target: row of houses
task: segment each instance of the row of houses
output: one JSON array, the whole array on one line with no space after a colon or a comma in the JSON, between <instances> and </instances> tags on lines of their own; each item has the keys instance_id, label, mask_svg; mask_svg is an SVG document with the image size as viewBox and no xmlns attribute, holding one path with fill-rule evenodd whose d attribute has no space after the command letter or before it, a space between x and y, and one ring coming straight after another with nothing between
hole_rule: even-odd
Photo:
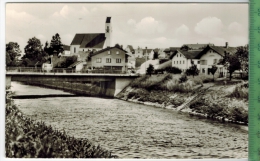
<instances>
[{"instance_id":1,"label":"row of houses","mask_svg":"<svg viewBox=\"0 0 260 161\"><path fill-rule=\"evenodd\" d=\"M145 73L146 69L150 64L154 65L155 69L161 69L168 66L177 67L184 71L188 69L192 64L196 64L201 73L206 74L210 74L209 70L213 65L217 65L218 69L217 72L224 76L227 72L223 65L219 65L218 62L223 58L226 53L236 53L236 47L229 47L227 42L224 46L216 46L213 44L185 44L180 47L158 48L150 49L138 47L136 49L131 45L127 45L124 49L118 45L111 47L112 29L112 21L111 17L107 17L105 23L105 33L77 33L69 46L64 45L64 52L53 56L50 63L43 64L43 66L55 68L60 62L64 61L67 56L77 56L77 61L68 67L76 70L76 71L100 69L104 69L114 71L126 72L130 69L134 69L142 74Z\"/></svg>"}]
</instances>

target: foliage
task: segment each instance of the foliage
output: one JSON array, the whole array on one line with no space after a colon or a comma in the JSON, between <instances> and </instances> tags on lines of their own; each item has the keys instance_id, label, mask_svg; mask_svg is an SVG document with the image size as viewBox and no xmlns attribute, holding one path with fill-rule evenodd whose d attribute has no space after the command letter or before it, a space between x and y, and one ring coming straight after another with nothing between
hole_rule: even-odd
<instances>
[{"instance_id":1,"label":"foliage","mask_svg":"<svg viewBox=\"0 0 260 161\"><path fill-rule=\"evenodd\" d=\"M248 45L243 46L237 47L237 51L236 54L238 58L241 65L241 68L243 72L244 70L247 74L248 76L249 68L249 51L248 47L249 49Z\"/></svg>"},{"instance_id":2,"label":"foliage","mask_svg":"<svg viewBox=\"0 0 260 161\"><path fill-rule=\"evenodd\" d=\"M194 77L194 76L199 74L199 69L198 71L197 65L196 65L192 63L192 64L189 69L186 70L186 73L188 76L191 75Z\"/></svg>"},{"instance_id":3,"label":"foliage","mask_svg":"<svg viewBox=\"0 0 260 161\"><path fill-rule=\"evenodd\" d=\"M211 65L213 66L209 69L211 74L213 75L213 82L214 80L214 75L218 68L216 65Z\"/></svg>"},{"instance_id":4,"label":"foliage","mask_svg":"<svg viewBox=\"0 0 260 161\"><path fill-rule=\"evenodd\" d=\"M187 81L188 79L186 74L182 75L179 79L179 82L182 83Z\"/></svg>"},{"instance_id":5,"label":"foliage","mask_svg":"<svg viewBox=\"0 0 260 161\"><path fill-rule=\"evenodd\" d=\"M64 51L62 42L61 41L60 35L57 33L53 36L52 35L52 39L50 43L49 54L50 55L52 55L56 50L57 54L64 52L62 51Z\"/></svg>"},{"instance_id":6,"label":"foliage","mask_svg":"<svg viewBox=\"0 0 260 161\"><path fill-rule=\"evenodd\" d=\"M117 157L112 155L109 151L103 149L99 146L96 146L87 139L78 139L74 137L67 135L65 131L62 132L54 129L50 126L48 126L43 122L35 122L23 115L17 108L17 107L10 104L10 101L5 101L7 102L6 106L5 137L5 145L6 157L11 158L110 158ZM10 100L8 96L6 100Z\"/></svg>"},{"instance_id":7,"label":"foliage","mask_svg":"<svg viewBox=\"0 0 260 161\"><path fill-rule=\"evenodd\" d=\"M115 47L122 49L123 49L123 45L119 45L118 43L114 45L116 46Z\"/></svg>"},{"instance_id":8,"label":"foliage","mask_svg":"<svg viewBox=\"0 0 260 161\"><path fill-rule=\"evenodd\" d=\"M159 55L158 51L154 51L153 60L158 59Z\"/></svg>"},{"instance_id":9,"label":"foliage","mask_svg":"<svg viewBox=\"0 0 260 161\"><path fill-rule=\"evenodd\" d=\"M70 56L66 57L66 60L62 62L58 68L65 68L69 67L69 66L77 61L77 56L73 55L75 56Z\"/></svg>"},{"instance_id":10,"label":"foliage","mask_svg":"<svg viewBox=\"0 0 260 161\"><path fill-rule=\"evenodd\" d=\"M229 96L231 97L240 98L240 99L243 98L248 100L249 92L248 88L239 86L237 85L233 91Z\"/></svg>"},{"instance_id":11,"label":"foliage","mask_svg":"<svg viewBox=\"0 0 260 161\"><path fill-rule=\"evenodd\" d=\"M28 61L34 61L36 60L41 62L45 62L47 60L48 56L48 54L42 49L42 45L40 41L40 40L35 37L34 37L30 39L29 39L26 46L25 46L24 50L25 54L22 58L23 62L23 65L28 66Z\"/></svg>"},{"instance_id":12,"label":"foliage","mask_svg":"<svg viewBox=\"0 0 260 161\"><path fill-rule=\"evenodd\" d=\"M146 74L150 75L151 76L154 71L154 66L151 64L149 64L148 68L146 70Z\"/></svg>"},{"instance_id":13,"label":"foliage","mask_svg":"<svg viewBox=\"0 0 260 161\"><path fill-rule=\"evenodd\" d=\"M8 42L10 43L6 44L6 66L17 66L17 57L22 55L20 54L21 52L19 45L17 42Z\"/></svg>"},{"instance_id":14,"label":"foliage","mask_svg":"<svg viewBox=\"0 0 260 161\"><path fill-rule=\"evenodd\" d=\"M166 67L165 70L166 71L169 73L177 74L181 74L182 72L182 70L176 67Z\"/></svg>"}]
</instances>

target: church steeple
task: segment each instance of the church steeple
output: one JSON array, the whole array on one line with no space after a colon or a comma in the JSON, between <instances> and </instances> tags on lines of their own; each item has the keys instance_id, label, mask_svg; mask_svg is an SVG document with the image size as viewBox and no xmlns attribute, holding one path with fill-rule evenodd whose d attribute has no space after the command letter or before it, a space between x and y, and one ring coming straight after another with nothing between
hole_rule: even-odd
<instances>
[{"instance_id":1,"label":"church steeple","mask_svg":"<svg viewBox=\"0 0 260 161\"><path fill-rule=\"evenodd\" d=\"M111 39L111 34L112 30L111 23L111 17L107 17L106 20L105 27L105 31L106 43L106 47L110 47L111 43L110 45L111 41L110 43Z\"/></svg>"}]
</instances>

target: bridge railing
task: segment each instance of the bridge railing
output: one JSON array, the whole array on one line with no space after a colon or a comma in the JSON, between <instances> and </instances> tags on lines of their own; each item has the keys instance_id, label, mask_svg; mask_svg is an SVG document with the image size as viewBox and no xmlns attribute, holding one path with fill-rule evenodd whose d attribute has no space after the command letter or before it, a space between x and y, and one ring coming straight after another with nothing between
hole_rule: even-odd
<instances>
[{"instance_id":1,"label":"bridge railing","mask_svg":"<svg viewBox=\"0 0 260 161\"><path fill-rule=\"evenodd\" d=\"M96 73L103 74L101 73L108 74L126 74L126 72L122 72L122 70L118 70L104 69L100 69L86 70L76 71L75 69L65 68L54 68L51 70L45 70L41 68L29 67L6 67L6 72L22 72L39 73Z\"/></svg>"}]
</instances>

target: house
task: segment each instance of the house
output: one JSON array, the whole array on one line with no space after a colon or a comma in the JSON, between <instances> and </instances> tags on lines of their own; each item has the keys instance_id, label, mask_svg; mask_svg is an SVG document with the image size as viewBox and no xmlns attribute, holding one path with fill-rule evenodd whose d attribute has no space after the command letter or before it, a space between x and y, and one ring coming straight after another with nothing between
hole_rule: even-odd
<instances>
[{"instance_id":1,"label":"house","mask_svg":"<svg viewBox=\"0 0 260 161\"><path fill-rule=\"evenodd\" d=\"M134 50L136 51L134 52L135 54L135 58L142 58L143 56L143 49L138 46L138 48Z\"/></svg>"},{"instance_id":2,"label":"house","mask_svg":"<svg viewBox=\"0 0 260 161\"><path fill-rule=\"evenodd\" d=\"M184 71L190 68L192 64L198 65L197 66L198 70L200 67L200 63L199 54L200 54L202 50L187 51L178 49L172 58L172 66L175 67L176 67L182 70L183 71Z\"/></svg>"},{"instance_id":3,"label":"house","mask_svg":"<svg viewBox=\"0 0 260 161\"><path fill-rule=\"evenodd\" d=\"M158 57L159 59L163 59L166 58L166 53L164 52L165 48L160 48L158 51Z\"/></svg>"},{"instance_id":4,"label":"house","mask_svg":"<svg viewBox=\"0 0 260 161\"><path fill-rule=\"evenodd\" d=\"M63 49L64 49L63 53L60 55L65 56L70 56L70 46L67 45L63 45Z\"/></svg>"},{"instance_id":5,"label":"house","mask_svg":"<svg viewBox=\"0 0 260 161\"><path fill-rule=\"evenodd\" d=\"M92 51L94 49L98 51L98 50L102 50L103 48L110 47L111 39L112 26L111 25L111 17L107 17L106 19L105 26L105 33L77 33L74 37L70 45L70 52L71 54L75 54L79 52L80 51L85 51L90 50Z\"/></svg>"},{"instance_id":6,"label":"house","mask_svg":"<svg viewBox=\"0 0 260 161\"><path fill-rule=\"evenodd\" d=\"M149 60L153 59L154 53L153 49L143 49L143 57L146 58L147 56L147 60Z\"/></svg>"},{"instance_id":7,"label":"house","mask_svg":"<svg viewBox=\"0 0 260 161\"><path fill-rule=\"evenodd\" d=\"M135 51L132 45L127 45L126 49L124 50L127 51L127 52L129 55L132 54L130 55L135 54Z\"/></svg>"},{"instance_id":8,"label":"house","mask_svg":"<svg viewBox=\"0 0 260 161\"><path fill-rule=\"evenodd\" d=\"M127 70L128 55L126 51L120 48L115 46L116 47L108 47L104 49L98 51L92 54L91 55L91 67L92 69L101 68L106 70L115 71L126 72Z\"/></svg>"},{"instance_id":9,"label":"house","mask_svg":"<svg viewBox=\"0 0 260 161\"><path fill-rule=\"evenodd\" d=\"M203 50L202 50L198 56L200 59L200 73L207 74L205 75L210 75L210 67L211 69L212 65L216 65L218 68L216 72L219 77L221 77L226 76L227 72L227 69L222 65L218 64L220 60L222 60L226 53L227 54L233 54L236 52L236 48L234 47L229 47L227 41L225 46L208 46Z\"/></svg>"},{"instance_id":10,"label":"house","mask_svg":"<svg viewBox=\"0 0 260 161\"><path fill-rule=\"evenodd\" d=\"M171 59L174 53L176 53L177 50L181 48L179 47L169 47L171 48L167 48L163 51L165 54L165 58L167 59Z\"/></svg>"}]
</instances>

